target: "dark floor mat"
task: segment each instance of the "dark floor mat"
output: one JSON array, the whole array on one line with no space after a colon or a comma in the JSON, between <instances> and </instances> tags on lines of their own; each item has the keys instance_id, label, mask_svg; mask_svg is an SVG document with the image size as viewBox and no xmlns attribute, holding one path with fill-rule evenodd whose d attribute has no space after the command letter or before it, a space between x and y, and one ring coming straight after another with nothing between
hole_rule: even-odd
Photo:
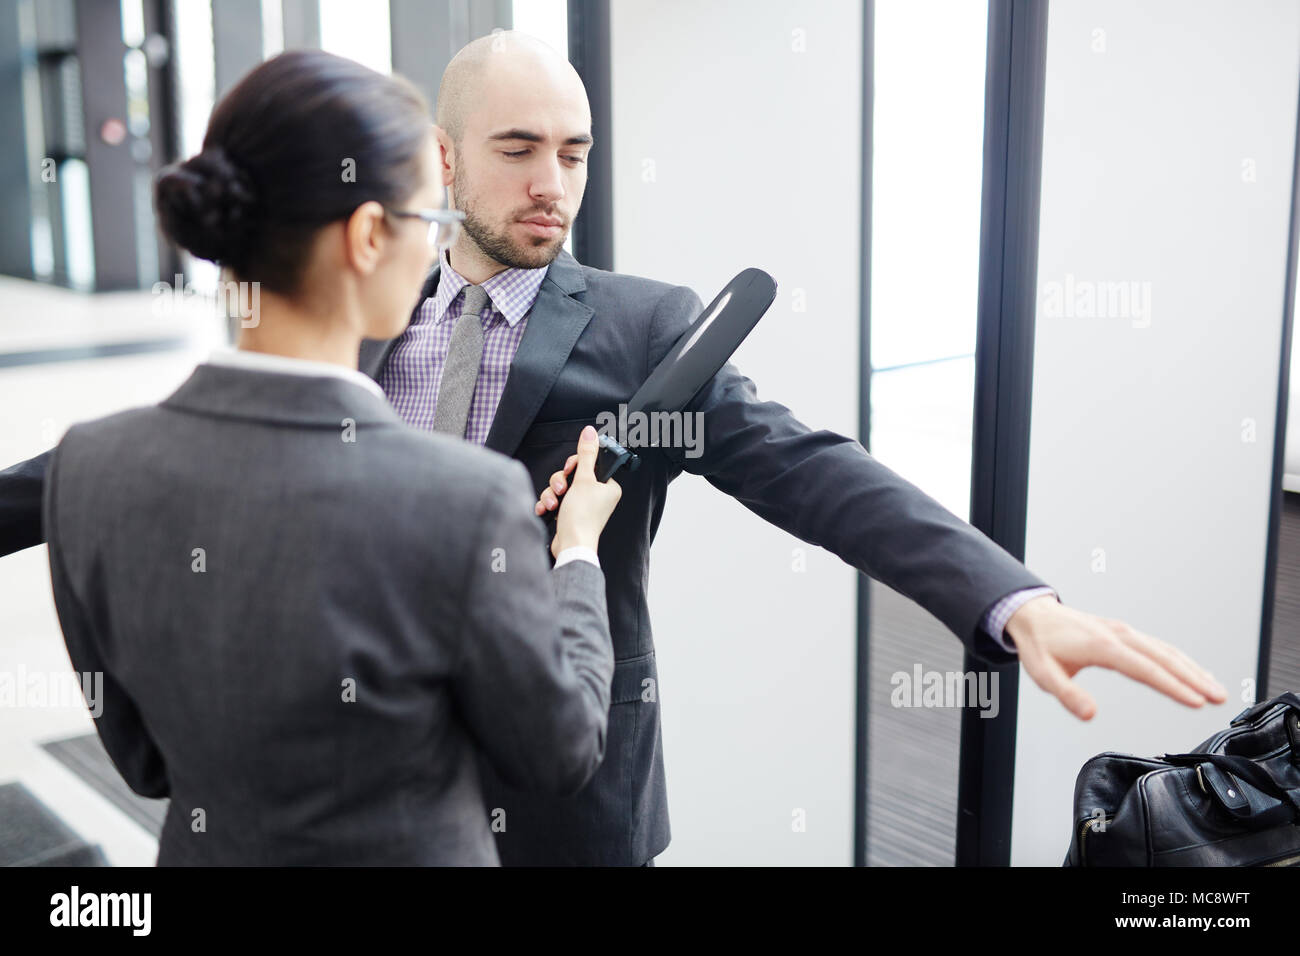
<instances>
[{"instance_id":1,"label":"dark floor mat","mask_svg":"<svg viewBox=\"0 0 1300 956\"><path fill-rule=\"evenodd\" d=\"M156 838L160 835L169 800L144 798L131 791L109 759L98 736L94 733L43 744L43 748L79 776L88 784L139 824Z\"/></svg>"},{"instance_id":2,"label":"dark floor mat","mask_svg":"<svg viewBox=\"0 0 1300 956\"><path fill-rule=\"evenodd\" d=\"M100 847L86 842L20 783L12 782L0 786L0 866L108 866L107 861Z\"/></svg>"}]
</instances>

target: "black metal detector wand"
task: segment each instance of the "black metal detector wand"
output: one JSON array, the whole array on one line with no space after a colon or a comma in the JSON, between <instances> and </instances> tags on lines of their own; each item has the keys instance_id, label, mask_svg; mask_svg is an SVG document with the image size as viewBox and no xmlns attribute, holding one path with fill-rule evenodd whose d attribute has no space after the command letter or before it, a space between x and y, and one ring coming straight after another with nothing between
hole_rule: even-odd
<instances>
[{"instance_id":1,"label":"black metal detector wand","mask_svg":"<svg viewBox=\"0 0 1300 956\"><path fill-rule=\"evenodd\" d=\"M777 287L774 279L761 269L749 268L736 275L701 313L700 317L684 332L628 403L628 413L676 412L684 409L727 361L770 307L775 298ZM610 436L602 434L595 469L597 480L605 481L624 468L634 472L642 462L639 456ZM558 507L544 516L548 522L554 521Z\"/></svg>"}]
</instances>

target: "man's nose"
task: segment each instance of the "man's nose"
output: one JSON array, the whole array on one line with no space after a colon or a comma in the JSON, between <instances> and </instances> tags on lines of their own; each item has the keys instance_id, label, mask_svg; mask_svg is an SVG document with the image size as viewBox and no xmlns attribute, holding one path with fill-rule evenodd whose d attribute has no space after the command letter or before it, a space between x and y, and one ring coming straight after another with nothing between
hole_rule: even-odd
<instances>
[{"instance_id":1,"label":"man's nose","mask_svg":"<svg viewBox=\"0 0 1300 956\"><path fill-rule=\"evenodd\" d=\"M563 198L565 194L558 158L545 160L537 173L530 186L530 194L534 199L550 202L556 202Z\"/></svg>"}]
</instances>

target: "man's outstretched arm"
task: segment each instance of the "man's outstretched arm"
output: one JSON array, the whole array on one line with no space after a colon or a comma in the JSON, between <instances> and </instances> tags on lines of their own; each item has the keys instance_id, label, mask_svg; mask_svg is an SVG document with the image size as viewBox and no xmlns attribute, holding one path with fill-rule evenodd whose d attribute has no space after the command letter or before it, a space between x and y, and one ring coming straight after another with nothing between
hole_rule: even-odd
<instances>
[{"instance_id":1,"label":"man's outstretched arm","mask_svg":"<svg viewBox=\"0 0 1300 956\"><path fill-rule=\"evenodd\" d=\"M0 471L0 557L44 543L45 539L42 527L42 498L45 476L52 451L48 451L36 457Z\"/></svg>"},{"instance_id":2,"label":"man's outstretched arm","mask_svg":"<svg viewBox=\"0 0 1300 956\"><path fill-rule=\"evenodd\" d=\"M729 362L687 408L703 413L704 434L698 457L689 457L684 449L664 449L684 470L701 475L761 517L805 541L827 548L851 565L917 602L952 630L972 652L996 664L1019 659L1028 675L1081 720L1093 717L1096 702L1069 678L1087 665L1107 667L1146 684L1190 707L1226 701L1226 692L1210 674L1177 649L1116 620L1103 618L1065 606L1052 594L1041 593L1022 603L1005 623L1005 633L992 637L984 631L998 602L1025 589L1047 586L1000 546L867 453L857 441L831 432L807 428L785 406L759 399L754 384ZM680 286L666 294L656 308L650 336L648 366L652 369L699 313L702 303L691 290Z\"/></svg>"}]
</instances>

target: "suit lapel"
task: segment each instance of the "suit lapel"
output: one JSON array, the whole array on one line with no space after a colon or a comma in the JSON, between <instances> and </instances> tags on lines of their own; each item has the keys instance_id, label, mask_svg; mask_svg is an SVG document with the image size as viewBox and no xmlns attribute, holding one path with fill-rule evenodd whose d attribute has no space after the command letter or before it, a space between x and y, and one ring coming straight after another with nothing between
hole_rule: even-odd
<instances>
[{"instance_id":1,"label":"suit lapel","mask_svg":"<svg viewBox=\"0 0 1300 956\"><path fill-rule=\"evenodd\" d=\"M489 449L513 456L524 434L532 424L578 339L594 313L593 309L571 296L587 289L580 265L568 252L562 252L551 265L541 286L509 373L486 444Z\"/></svg>"}]
</instances>

